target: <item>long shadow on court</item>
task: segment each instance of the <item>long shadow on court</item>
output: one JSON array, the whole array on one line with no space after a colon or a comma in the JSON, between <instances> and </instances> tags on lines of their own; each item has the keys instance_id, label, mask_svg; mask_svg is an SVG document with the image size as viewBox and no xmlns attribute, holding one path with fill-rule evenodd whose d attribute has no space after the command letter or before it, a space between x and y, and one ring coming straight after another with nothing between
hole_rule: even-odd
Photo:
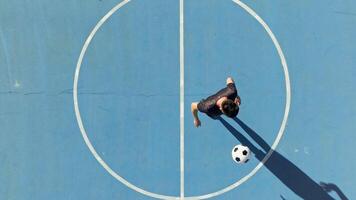
<instances>
[{"instance_id":1,"label":"long shadow on court","mask_svg":"<svg viewBox=\"0 0 356 200\"><path fill-rule=\"evenodd\" d=\"M300 169L290 161L276 151L273 151L270 157L264 165L267 169L271 172L284 184L296 194L300 197L307 200L333 200L333 198L326 192L330 192L323 185L319 185ZM262 151L256 147L244 136L226 121L221 117L217 119L240 141L242 145L248 146L255 155L260 162L272 148L253 130L238 118L234 119L241 127L264 151ZM342 196L338 193L342 200L347 200L345 195Z\"/></svg>"}]
</instances>

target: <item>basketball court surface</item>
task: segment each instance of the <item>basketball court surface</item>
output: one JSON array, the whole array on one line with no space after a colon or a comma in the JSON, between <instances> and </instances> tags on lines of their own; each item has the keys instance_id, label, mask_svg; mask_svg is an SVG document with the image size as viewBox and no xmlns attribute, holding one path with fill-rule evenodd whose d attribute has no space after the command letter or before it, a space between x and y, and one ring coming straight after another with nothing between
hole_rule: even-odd
<instances>
[{"instance_id":1,"label":"basketball court surface","mask_svg":"<svg viewBox=\"0 0 356 200\"><path fill-rule=\"evenodd\" d=\"M39 200L156 199L244 199L248 200L271 199L352 199L356 197L356 162L353 148L356 144L356 70L355 66L356 2L349 0L342 1L316 0L287 1L281 0L254 1L250 0L55 0L24 0L18 1L0 0L0 199L18 200L33 199ZM242 102L237 120L225 117L215 120L201 114L202 127L194 127L190 104L205 98L225 86L225 80L230 76L234 78ZM236 164L231 157L232 148L238 144L248 145L253 155L247 164Z\"/></svg>"}]
</instances>

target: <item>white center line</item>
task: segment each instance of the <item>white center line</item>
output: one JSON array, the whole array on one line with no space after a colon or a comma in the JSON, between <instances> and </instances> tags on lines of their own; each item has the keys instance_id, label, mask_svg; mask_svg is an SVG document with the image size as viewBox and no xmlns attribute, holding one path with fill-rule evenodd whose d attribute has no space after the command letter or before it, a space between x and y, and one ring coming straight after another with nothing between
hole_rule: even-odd
<instances>
[{"instance_id":1,"label":"white center line","mask_svg":"<svg viewBox=\"0 0 356 200\"><path fill-rule=\"evenodd\" d=\"M184 0L180 0L180 198L184 200Z\"/></svg>"}]
</instances>

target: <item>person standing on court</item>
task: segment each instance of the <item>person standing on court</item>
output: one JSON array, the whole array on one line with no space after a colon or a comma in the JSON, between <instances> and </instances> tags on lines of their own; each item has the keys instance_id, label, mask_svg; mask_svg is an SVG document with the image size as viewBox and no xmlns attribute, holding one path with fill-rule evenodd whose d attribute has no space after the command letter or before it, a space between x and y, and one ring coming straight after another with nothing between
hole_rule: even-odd
<instances>
[{"instance_id":1,"label":"person standing on court","mask_svg":"<svg viewBox=\"0 0 356 200\"><path fill-rule=\"evenodd\" d=\"M215 94L205 99L203 99L199 102L193 102L191 105L191 111L193 115L194 119L194 125L197 127L201 126L201 122L198 116L198 111L206 114L213 119L217 119L220 115L224 114L228 117L232 118L236 117L239 111L239 107L241 103L241 99L238 95L234 80L229 76L226 81L226 87L222 89Z\"/></svg>"}]
</instances>

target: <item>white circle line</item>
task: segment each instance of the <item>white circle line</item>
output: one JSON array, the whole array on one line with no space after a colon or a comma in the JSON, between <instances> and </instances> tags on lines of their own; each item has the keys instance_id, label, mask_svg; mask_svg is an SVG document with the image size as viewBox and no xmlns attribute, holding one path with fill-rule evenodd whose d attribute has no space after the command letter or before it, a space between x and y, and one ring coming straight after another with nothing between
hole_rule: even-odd
<instances>
[{"instance_id":1,"label":"white circle line","mask_svg":"<svg viewBox=\"0 0 356 200\"><path fill-rule=\"evenodd\" d=\"M282 64L285 78L286 92L286 102L284 116L277 136L274 142L269 151L260 163L248 174L235 183L227 187L216 192L211 193L204 195L196 196L185 199L206 199L214 197L222 194L234 189L246 181L254 176L257 172L265 163L270 157L276 148L280 141L284 133L290 109L291 99L291 93L290 80L289 76L288 67L284 54L280 45L278 41L272 31L267 24L255 11L239 0L232 0L246 11L258 21L263 27L270 37L274 44L276 48Z\"/></svg>"},{"instance_id":2,"label":"white circle line","mask_svg":"<svg viewBox=\"0 0 356 200\"><path fill-rule=\"evenodd\" d=\"M78 84L81 65L85 54L90 43L92 39L101 26L119 9L132 0L124 0L118 4L107 13L96 25L89 35L85 42L80 54L76 67L74 79L73 90L73 98L76 118L80 130L86 144L91 152L94 156L97 161L101 164L106 171L116 179L128 187L140 193L154 198L161 199L180 199L180 197L162 195L150 192L140 188L132 184L120 176L108 166L105 162L99 155L91 143L86 133L80 113L78 101ZM288 118L290 108L291 96L290 82L287 63L282 50L275 36L267 24L259 17L255 11L239 0L232 0L237 4L244 9L258 21L264 28L272 40L275 46L280 57L284 72L286 87L286 103L284 115L282 123L276 139L271 147L271 149L260 163L247 175L235 183L223 189L216 192L211 193L204 195L190 197L186 197L183 199L205 199L217 196L227 192L235 188L254 176L257 172L264 164L270 157L280 141L284 133L284 132Z\"/></svg>"},{"instance_id":3,"label":"white circle line","mask_svg":"<svg viewBox=\"0 0 356 200\"><path fill-rule=\"evenodd\" d=\"M132 184L123 178L110 168L105 162L99 155L91 143L87 135L86 131L84 127L79 108L78 99L78 83L81 65L85 54L89 45L96 33L102 25L106 22L109 17L126 4L130 2L130 0L124 0L118 4L107 13L96 25L89 35L85 42L80 54L76 67L74 79L73 90L73 98L74 102L75 114L77 119L78 125L85 142L89 149L96 159L108 173L125 185L130 188L138 192L151 197L159 199L179 199L179 198L172 196L161 195L147 191L136 186Z\"/></svg>"}]
</instances>

